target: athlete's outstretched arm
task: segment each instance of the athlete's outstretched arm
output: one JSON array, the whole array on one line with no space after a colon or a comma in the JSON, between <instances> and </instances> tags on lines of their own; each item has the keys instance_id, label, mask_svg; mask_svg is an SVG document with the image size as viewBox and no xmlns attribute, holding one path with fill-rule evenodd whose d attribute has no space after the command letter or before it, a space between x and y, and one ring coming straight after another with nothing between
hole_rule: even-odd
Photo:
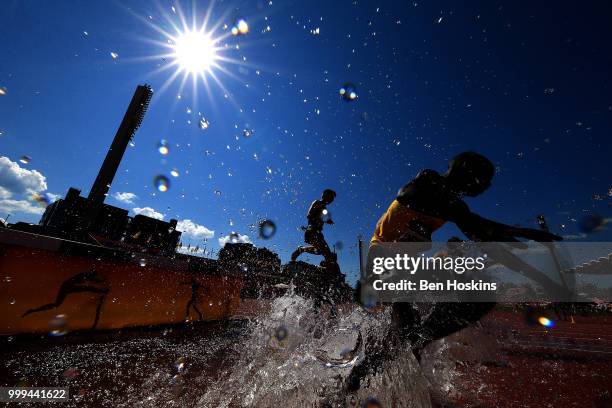
<instances>
[{"instance_id":1,"label":"athlete's outstretched arm","mask_svg":"<svg viewBox=\"0 0 612 408\"><path fill-rule=\"evenodd\" d=\"M476 241L501 242L519 242L518 238L524 238L540 242L544 242L559 241L563 239L559 236L542 230L527 228L515 227L487 219L471 212L465 203L461 202L448 209L448 220L455 223L469 239Z\"/></svg>"}]
</instances>

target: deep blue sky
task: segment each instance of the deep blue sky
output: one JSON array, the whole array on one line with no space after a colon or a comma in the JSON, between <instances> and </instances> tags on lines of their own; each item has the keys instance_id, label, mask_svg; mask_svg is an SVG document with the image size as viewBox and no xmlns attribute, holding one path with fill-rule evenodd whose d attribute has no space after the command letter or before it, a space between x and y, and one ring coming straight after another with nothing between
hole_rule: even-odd
<instances>
[{"instance_id":1,"label":"deep blue sky","mask_svg":"<svg viewBox=\"0 0 612 408\"><path fill-rule=\"evenodd\" d=\"M110 193L131 192L139 197L130 205L109 197L107 202L125 208L150 207L170 218L189 219L216 232L207 247L218 249L217 239L235 230L280 253L283 259L301 242L307 207L327 187L339 193L330 210L337 225L325 229L329 243L343 241L340 262L345 272L356 274L355 244L358 233L369 239L376 221L399 188L424 167L445 171L447 159L464 150L476 150L488 156L499 168L492 187L484 196L468 201L475 211L504 222L533 226L536 214L545 213L553 230L565 235L579 234L575 220L592 211L610 217L612 101L610 77L612 70L612 8L601 1L588 4L549 2L474 2L312 1L273 1L272 6L266 1L216 2L210 22L232 25L239 16L249 22L250 34L222 40L232 49L222 53L245 64L222 64L232 75L216 72L228 92L213 84L208 94L201 82L194 88L189 82L178 99L179 81L153 96L153 102L116 176ZM166 41L146 20L171 30L162 13L180 24L168 1L93 2L71 1L51 2L10 0L3 3L3 20L0 30L0 85L8 91L0 97L0 154L15 162L23 155L31 156L31 163L19 165L43 173L50 193L63 195L70 185L88 192L136 85L147 82L158 90L173 71L151 74L169 60L143 58L165 52L150 41ZM270 241L259 240L251 226L262 218L271 218L279 228ZM340 98L338 90L348 80L356 85L359 97L349 104ZM169 192L153 194L152 179L159 174L167 174L172 182ZM155 147L161 138L170 141L171 153L163 158ZM585 239L610 240L610 227ZM211 122L206 132L198 128L198 111ZM36 222L40 216L18 212L11 217ZM197 18L201 19L209 3L198 2ZM435 238L444 240L454 229L446 228ZM190 16L191 2L177 4ZM245 139L241 131L249 127L255 134ZM178 179L169 176L172 167L181 171ZM221 26L215 35L226 33Z\"/></svg>"}]
</instances>

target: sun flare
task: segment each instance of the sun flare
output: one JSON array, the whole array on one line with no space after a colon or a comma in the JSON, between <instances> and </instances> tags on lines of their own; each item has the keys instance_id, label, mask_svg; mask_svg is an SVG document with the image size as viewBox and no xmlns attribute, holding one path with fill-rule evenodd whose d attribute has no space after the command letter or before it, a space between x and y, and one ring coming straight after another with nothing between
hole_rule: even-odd
<instances>
[{"instance_id":1,"label":"sun flare","mask_svg":"<svg viewBox=\"0 0 612 408\"><path fill-rule=\"evenodd\" d=\"M199 31L186 30L186 31L178 35L175 41L173 48L174 53L173 56L181 70L192 75L201 75L210 70L217 58L217 51L214 41L209 34Z\"/></svg>"},{"instance_id":2,"label":"sun flare","mask_svg":"<svg viewBox=\"0 0 612 408\"><path fill-rule=\"evenodd\" d=\"M160 51L146 56L144 60L161 61L156 69L149 75L156 75L163 72L171 73L157 90L156 93L162 93L176 81L179 83L177 97L183 94L186 84L191 83L191 93L195 103L202 90L206 93L210 101L214 103L212 91L213 86L220 88L225 96L231 93L222 82L224 76L240 82L239 77L232 72L231 66L247 66L244 58L240 56L240 45L248 44L245 38L249 31L248 23L242 18L233 22L231 30L228 21L228 11L213 14L213 1L205 12L199 14L194 3L187 15L178 5L172 7L172 13L160 9L161 18L157 19L140 16L138 17L156 32L157 39L145 40L156 46L152 49Z\"/></svg>"}]
</instances>

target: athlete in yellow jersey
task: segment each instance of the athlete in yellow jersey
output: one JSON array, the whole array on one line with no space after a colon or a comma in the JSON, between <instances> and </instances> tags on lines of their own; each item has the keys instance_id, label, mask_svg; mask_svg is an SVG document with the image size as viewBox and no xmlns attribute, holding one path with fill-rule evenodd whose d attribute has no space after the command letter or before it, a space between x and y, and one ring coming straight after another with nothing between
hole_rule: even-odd
<instances>
[{"instance_id":1,"label":"athlete in yellow jersey","mask_svg":"<svg viewBox=\"0 0 612 408\"><path fill-rule=\"evenodd\" d=\"M494 166L487 158L475 152L464 152L453 158L446 173L440 174L433 170L424 170L413 180L400 189L396 198L377 222L370 244L374 246L382 243L399 242L429 242L433 233L447 221L455 223L470 240L485 242L518 242L517 237L546 242L562 239L545 231L511 226L488 220L472 212L463 200L464 196L474 197L480 195L490 187L494 172ZM392 328L385 342L366 342L366 357L362 363L354 368L347 380L347 391L359 388L360 381L367 373L376 371L384 361L392 357L389 353L404 341L409 341L418 359L422 348L431 341L447 336L480 319L494 307L495 303L439 303L423 324L411 303L392 303Z\"/></svg>"},{"instance_id":2,"label":"athlete in yellow jersey","mask_svg":"<svg viewBox=\"0 0 612 408\"><path fill-rule=\"evenodd\" d=\"M494 172L494 166L487 158L475 152L463 152L449 162L449 170L442 175L433 170L425 170L419 173L415 179L400 189L396 198L376 224L371 244L383 242L408 242L431 241L431 235L447 221L455 223L470 240L479 241L516 242L518 237L542 241L561 240L558 236L540 230L515 227L491 221L472 213L462 198L466 196L473 197L480 195L490 187Z\"/></svg>"}]
</instances>

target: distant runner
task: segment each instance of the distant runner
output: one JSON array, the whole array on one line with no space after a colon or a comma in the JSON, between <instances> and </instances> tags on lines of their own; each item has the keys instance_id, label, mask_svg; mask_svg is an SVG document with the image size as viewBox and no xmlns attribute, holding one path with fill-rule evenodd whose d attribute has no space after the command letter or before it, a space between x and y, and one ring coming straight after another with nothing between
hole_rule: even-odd
<instances>
[{"instance_id":1,"label":"distant runner","mask_svg":"<svg viewBox=\"0 0 612 408\"><path fill-rule=\"evenodd\" d=\"M334 201L336 194L333 190L327 189L322 192L321 200L314 200L308 211L307 217L308 223L308 227L302 227L305 231L304 238L305 242L310 245L298 247L291 255L291 260L296 261L299 256L305 252L317 255L323 255L325 264L336 264L336 255L330 249L323 235L323 223L333 225L334 223L330 216L326 207Z\"/></svg>"},{"instance_id":2,"label":"distant runner","mask_svg":"<svg viewBox=\"0 0 612 408\"><path fill-rule=\"evenodd\" d=\"M454 222L470 240L484 242L518 242L517 236L545 243L562 238L543 230L515 227L488 220L472 212L462 198L479 196L489 188L494 174L494 166L487 158L475 152L464 152L453 158L446 173L440 174L433 170L424 170L413 180L400 189L396 197L377 223L370 244L371 248L381 243L400 242L431 242L431 235L446 222ZM420 351L430 342L447 336L479 320L494 307L496 303L438 303L425 322L421 324L420 317L412 304L404 302L392 304L392 329L384 342L366 342L366 356L363 362L354 368L347 380L348 391L359 389L361 380L370 372L375 373L384 362L392 358L393 350L408 341L411 345L416 357L420 359Z\"/></svg>"}]
</instances>

